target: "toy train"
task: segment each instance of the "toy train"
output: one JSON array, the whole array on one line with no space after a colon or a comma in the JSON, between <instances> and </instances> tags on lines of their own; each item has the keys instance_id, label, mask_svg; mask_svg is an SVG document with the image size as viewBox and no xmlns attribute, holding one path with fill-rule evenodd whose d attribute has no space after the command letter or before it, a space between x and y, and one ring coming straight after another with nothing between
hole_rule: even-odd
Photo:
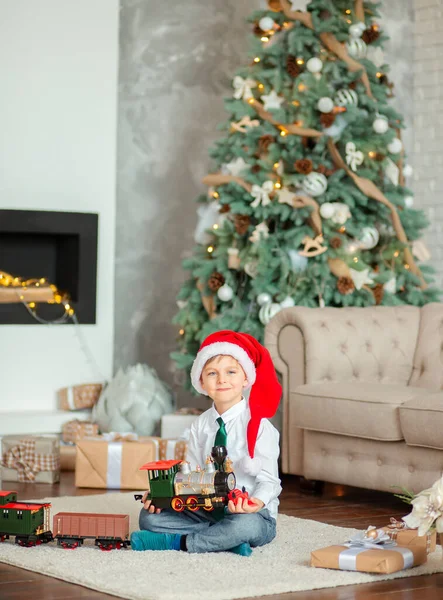
<instances>
[{"instance_id":1,"label":"toy train","mask_svg":"<svg viewBox=\"0 0 443 600\"><path fill-rule=\"evenodd\" d=\"M53 516L52 532L50 528L50 503L18 501L16 491L0 491L0 542L15 536L15 543L25 547L32 547L57 540L58 545L66 549L74 549L82 545L85 539L94 539L96 545L102 550L120 549L130 547L129 530L129 516L122 514L111 514L60 512ZM212 449L211 457L207 458L205 468L191 471L188 462L176 460L157 461L145 464L140 468L147 471L150 489L148 497L157 508L170 508L178 512L185 510L196 511L201 508L206 511L225 507L231 499L234 503L244 499L248 499L247 491L235 489L236 479L225 446L217 446ZM135 499L141 499L142 495L136 494Z\"/></svg>"},{"instance_id":2,"label":"toy train","mask_svg":"<svg viewBox=\"0 0 443 600\"><path fill-rule=\"evenodd\" d=\"M21 546L30 547L39 545L57 540L58 545L66 549L73 549L83 544L84 540L89 538L95 540L95 545L104 551L129 547L129 516L121 514L78 513L62 512L55 514L53 518L53 530L50 529L50 503L26 502L17 501L17 493L13 491L0 491L0 543L11 537L15 537L15 543Z\"/></svg>"},{"instance_id":3,"label":"toy train","mask_svg":"<svg viewBox=\"0 0 443 600\"><path fill-rule=\"evenodd\" d=\"M248 498L248 493L244 490L235 489L236 478L232 468L232 463L227 456L227 449L223 446L214 446L211 455L207 457L204 470L199 467L193 472L186 461L173 460L157 461L148 463L142 466L140 470L146 470L148 474L149 486L148 498L156 508L171 508L178 513L186 510L194 512L201 508L206 511L211 511L217 508L224 508L230 500L237 502L241 499L247 498L249 504L253 504ZM134 498L138 500L143 497L137 493Z\"/></svg>"}]
</instances>

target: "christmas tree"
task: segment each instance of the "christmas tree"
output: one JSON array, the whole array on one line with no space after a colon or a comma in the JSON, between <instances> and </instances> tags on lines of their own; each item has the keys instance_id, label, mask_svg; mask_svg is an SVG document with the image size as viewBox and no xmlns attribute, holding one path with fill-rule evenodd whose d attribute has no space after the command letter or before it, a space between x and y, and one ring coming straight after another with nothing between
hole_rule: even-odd
<instances>
[{"instance_id":1,"label":"christmas tree","mask_svg":"<svg viewBox=\"0 0 443 600\"><path fill-rule=\"evenodd\" d=\"M180 326L178 351L171 354L179 368L188 371L201 341L208 334L220 329L244 330L262 341L264 326L280 309L294 305L332 307L411 304L419 306L438 299L439 292L431 287L433 269L423 264L429 253L420 238L427 223L424 213L413 208L413 194L404 181L411 175L401 139L404 119L390 104L393 86L388 77L389 66L383 63L383 44L388 39L380 27L379 5L361 0L310 0L305 11L295 10L296 1L268 0L269 10L255 11L250 19L253 32L250 64L239 70L233 80L233 97L225 100L228 119L221 127L225 133L210 153L215 162L214 172L203 179L209 191L198 199L200 220L196 233L197 246L183 267L191 273L178 295L179 311L174 320Z\"/></svg>"}]
</instances>

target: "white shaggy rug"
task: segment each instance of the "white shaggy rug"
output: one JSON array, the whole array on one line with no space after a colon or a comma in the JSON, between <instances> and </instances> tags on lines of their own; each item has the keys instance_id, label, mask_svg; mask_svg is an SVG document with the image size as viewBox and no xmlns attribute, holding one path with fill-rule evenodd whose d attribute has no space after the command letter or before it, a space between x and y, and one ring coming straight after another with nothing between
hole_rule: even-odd
<instances>
[{"instance_id":1,"label":"white shaggy rug","mask_svg":"<svg viewBox=\"0 0 443 600\"><path fill-rule=\"evenodd\" d=\"M193 600L204 591L213 600L230 600L248 597L363 583L424 574L443 572L443 563L440 545L425 565L389 575L376 575L311 568L309 564L311 550L344 542L355 530L331 526L313 521L280 515L278 519L277 537L271 544L254 550L251 557L242 557L230 553L194 554L173 551L155 552L134 552L129 549L103 552L88 541L83 547L75 550L63 550L54 543L32 548L19 547L9 540L0 545L0 561L124 598L135 600ZM46 499L52 503L52 514L61 511L101 512L130 514L131 530L138 528L138 514L142 503L134 501L133 494L109 493L100 495Z\"/></svg>"}]
</instances>

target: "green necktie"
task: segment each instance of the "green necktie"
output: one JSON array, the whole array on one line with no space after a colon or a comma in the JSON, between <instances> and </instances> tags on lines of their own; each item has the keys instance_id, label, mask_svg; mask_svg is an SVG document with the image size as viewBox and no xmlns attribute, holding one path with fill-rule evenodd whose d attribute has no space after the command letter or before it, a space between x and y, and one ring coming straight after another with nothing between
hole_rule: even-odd
<instances>
[{"instance_id":1,"label":"green necktie","mask_svg":"<svg viewBox=\"0 0 443 600\"><path fill-rule=\"evenodd\" d=\"M217 423L219 424L219 428L216 434L214 442L214 446L225 446L226 448L227 438L227 434L224 421L220 416L218 419L217 417Z\"/></svg>"}]
</instances>

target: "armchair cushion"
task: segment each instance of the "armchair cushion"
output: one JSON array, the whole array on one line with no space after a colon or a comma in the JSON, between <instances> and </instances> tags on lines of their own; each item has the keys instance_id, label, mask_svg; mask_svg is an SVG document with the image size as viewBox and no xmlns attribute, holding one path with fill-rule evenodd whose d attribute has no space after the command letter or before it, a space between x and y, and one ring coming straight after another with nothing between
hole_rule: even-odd
<instances>
[{"instance_id":1,"label":"armchair cushion","mask_svg":"<svg viewBox=\"0 0 443 600\"><path fill-rule=\"evenodd\" d=\"M291 393L291 413L293 409L296 417L297 426L304 429L385 441L396 441L404 439L400 424L399 407L405 402L417 396L423 397L430 393L422 388L414 388L397 384L382 384L370 382L327 382L307 384L297 387L295 391Z\"/></svg>"},{"instance_id":2,"label":"armchair cushion","mask_svg":"<svg viewBox=\"0 0 443 600\"><path fill-rule=\"evenodd\" d=\"M424 396L418 396L405 402L400 408L400 419L402 431L407 444L413 446L421 446L443 450L443 392L437 392L428 394Z\"/></svg>"}]
</instances>

